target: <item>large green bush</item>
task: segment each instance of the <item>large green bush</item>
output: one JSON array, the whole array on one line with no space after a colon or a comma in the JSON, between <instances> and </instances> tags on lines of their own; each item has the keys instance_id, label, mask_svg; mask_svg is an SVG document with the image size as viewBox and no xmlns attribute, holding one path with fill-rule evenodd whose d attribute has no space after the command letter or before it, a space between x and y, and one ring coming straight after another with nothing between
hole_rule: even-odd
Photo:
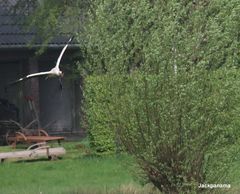
<instances>
[{"instance_id":1,"label":"large green bush","mask_svg":"<svg viewBox=\"0 0 240 194\"><path fill-rule=\"evenodd\" d=\"M108 75L102 76L92 76L86 79L86 88L87 112L88 118L90 139L93 146L100 151L107 151L115 149L115 140L119 137L128 152L136 156L137 160L149 181L150 181L161 190L167 193L173 192L177 193L182 192L190 192L197 191L198 184L208 180L208 181L225 180L233 151L228 149L238 141L239 131L238 133L239 123L237 117L239 112L237 106L240 99L237 90L239 86L238 72L234 69L230 70L207 71L202 69L194 68L190 70L179 70L177 74L173 73L147 74L136 72L130 75L124 75L112 76ZM221 153L225 153L228 152L228 158L221 157ZM212 157L218 158L218 161L212 160Z\"/></svg>"},{"instance_id":2,"label":"large green bush","mask_svg":"<svg viewBox=\"0 0 240 194\"><path fill-rule=\"evenodd\" d=\"M114 133L119 136L127 151L135 156L148 179L161 190L168 193L192 192L191 189L197 192L197 184L203 181L218 182L216 177L223 179L234 150L231 146L237 144L239 123L237 118L238 114L239 91L238 70L231 67L239 67L239 18L240 2L236 0L217 0L209 1L203 0L195 1L185 0L181 1L175 0L140 0L132 1L122 0L116 1L107 0L103 1L96 1L89 15L86 30L86 42L84 46L87 62L80 66L82 75L96 74L101 75L106 74L102 84L107 88L106 100L101 99L102 105L97 106L104 114L105 122ZM227 157L222 157L220 153L226 153ZM90 132L95 127L91 125Z\"/></svg>"},{"instance_id":3,"label":"large green bush","mask_svg":"<svg viewBox=\"0 0 240 194\"><path fill-rule=\"evenodd\" d=\"M130 76L128 82L122 82L125 92L118 93L119 99L112 110L111 115L116 118L117 124L122 142L130 153L136 156L141 167L150 181L161 190L167 193L192 192L197 190L197 185L206 181L214 182L221 177L223 181L227 172L227 168L230 163L230 155L234 153L229 150L228 158L223 158L222 153L227 152L229 146L233 145L238 141L239 133L238 111L237 108L239 97L237 90L239 83L238 79L233 77L229 72L211 72L195 70L191 70L187 72L180 72L176 75L172 74L168 75L160 74L154 76L144 75L134 75ZM205 160L211 155L219 160L214 162L216 167L211 169L209 166L214 167ZM220 164L216 169L217 164Z\"/></svg>"}]
</instances>

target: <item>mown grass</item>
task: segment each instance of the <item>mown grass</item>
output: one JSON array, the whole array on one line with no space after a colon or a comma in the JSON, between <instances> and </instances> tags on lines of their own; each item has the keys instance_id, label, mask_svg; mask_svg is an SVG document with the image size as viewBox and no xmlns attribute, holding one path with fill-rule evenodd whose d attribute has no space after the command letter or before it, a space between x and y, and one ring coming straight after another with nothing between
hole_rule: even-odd
<instances>
[{"instance_id":1,"label":"mown grass","mask_svg":"<svg viewBox=\"0 0 240 194\"><path fill-rule=\"evenodd\" d=\"M67 154L60 160L49 161L45 159L26 161L7 161L1 164L0 165L0 194L149 194L160 194L154 187L149 184L143 187L141 186L134 176L132 172L137 170L131 157L123 154L119 155L112 155L98 156L94 155L87 144L87 141L83 142L65 142L62 146L66 148ZM224 190L220 189L215 190L209 189L205 190L206 193L240 193L240 164L237 160L232 166L230 170L229 180L228 184L231 184L231 189ZM5 146L0 147L0 152L13 151L11 147ZM18 146L17 150L21 150L25 148L24 146ZM57 146L55 143L51 146Z\"/></svg>"},{"instance_id":2,"label":"mown grass","mask_svg":"<svg viewBox=\"0 0 240 194\"><path fill-rule=\"evenodd\" d=\"M131 158L127 155L109 156L103 156L103 157L92 155L91 150L83 143L64 143L63 145L67 151L67 154L61 160L49 161L45 159L28 161L7 161L0 165L0 194L56 194L81 193L92 193L97 192L106 193L112 190L117 190L124 185L131 185L131 187L140 187L134 179L130 172L129 164L133 162ZM7 151L12 148L7 147L1 147L0 151Z\"/></svg>"}]
</instances>

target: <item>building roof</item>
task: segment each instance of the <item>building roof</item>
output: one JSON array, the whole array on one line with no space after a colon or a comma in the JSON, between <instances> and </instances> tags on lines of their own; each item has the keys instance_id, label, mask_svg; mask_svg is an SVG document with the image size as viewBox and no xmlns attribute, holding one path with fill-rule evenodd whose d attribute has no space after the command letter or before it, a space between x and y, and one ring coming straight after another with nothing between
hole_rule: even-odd
<instances>
[{"instance_id":1,"label":"building roof","mask_svg":"<svg viewBox=\"0 0 240 194\"><path fill-rule=\"evenodd\" d=\"M27 29L23 22L27 15L22 15L24 14L20 13L13 12L13 7L16 3L19 0L3 0L0 4L0 48L17 48L28 47L29 43L34 40L35 41L31 43L32 47L38 47L42 46L43 41L38 37L37 39L37 33L32 30L27 30ZM61 47L66 44L66 43L69 38L69 36L59 36L54 38L46 45L44 46L51 47Z\"/></svg>"}]
</instances>

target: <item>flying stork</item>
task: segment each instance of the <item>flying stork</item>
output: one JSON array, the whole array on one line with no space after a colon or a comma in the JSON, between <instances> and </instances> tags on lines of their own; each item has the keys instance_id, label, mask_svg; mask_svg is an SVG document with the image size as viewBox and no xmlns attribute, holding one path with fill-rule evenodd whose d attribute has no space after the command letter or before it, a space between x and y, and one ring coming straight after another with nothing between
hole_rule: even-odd
<instances>
[{"instance_id":1,"label":"flying stork","mask_svg":"<svg viewBox=\"0 0 240 194\"><path fill-rule=\"evenodd\" d=\"M47 79L49 77L59 77L60 84L60 88L62 89L61 78L63 77L63 73L60 69L59 67L61 59L65 51L69 44L72 40L73 37L71 37L68 41L67 43L62 50L57 60L55 67L53 68L49 71L41 72L30 74L15 81L9 83L8 86L14 85L18 83L31 78L36 77L47 75Z\"/></svg>"}]
</instances>

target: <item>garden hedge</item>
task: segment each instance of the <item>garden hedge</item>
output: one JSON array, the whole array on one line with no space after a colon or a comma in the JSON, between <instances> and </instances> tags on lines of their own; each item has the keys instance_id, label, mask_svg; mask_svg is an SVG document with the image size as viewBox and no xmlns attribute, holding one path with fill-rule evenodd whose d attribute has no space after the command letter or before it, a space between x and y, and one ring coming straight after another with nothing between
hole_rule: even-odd
<instances>
[{"instance_id":1,"label":"garden hedge","mask_svg":"<svg viewBox=\"0 0 240 194\"><path fill-rule=\"evenodd\" d=\"M112 129L110 118L108 114L108 109L110 104L111 98L111 93L109 85L109 81L107 76L90 76L85 79L84 86L85 84L84 91L85 106L86 122L88 129L88 135L90 142L91 147L95 149L98 152L112 152L116 149L115 142L115 133L113 127Z\"/></svg>"}]
</instances>

